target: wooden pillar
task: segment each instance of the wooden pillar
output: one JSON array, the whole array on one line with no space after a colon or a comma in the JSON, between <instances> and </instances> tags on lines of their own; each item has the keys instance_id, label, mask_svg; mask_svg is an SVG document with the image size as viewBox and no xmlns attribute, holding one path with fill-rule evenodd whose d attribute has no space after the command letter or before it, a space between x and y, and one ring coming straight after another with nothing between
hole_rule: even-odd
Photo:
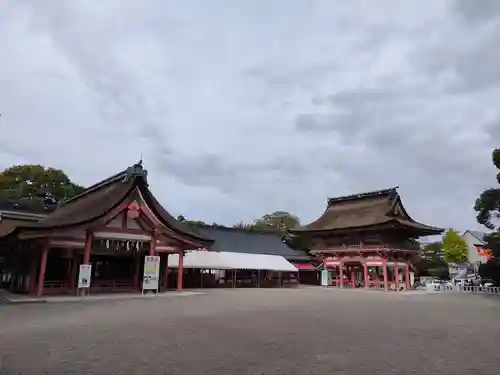
<instances>
[{"instance_id":1,"label":"wooden pillar","mask_svg":"<svg viewBox=\"0 0 500 375\"><path fill-rule=\"evenodd\" d=\"M179 255L178 265L177 284L177 291L182 291L183 287L183 267L184 251L182 250L178 253Z\"/></svg>"},{"instance_id":2,"label":"wooden pillar","mask_svg":"<svg viewBox=\"0 0 500 375\"><path fill-rule=\"evenodd\" d=\"M92 244L92 232L89 230L87 230L83 257L82 264L86 265L90 264L90 259ZM84 289L80 291L81 296L82 295L86 295L89 291L85 289ZM89 282L92 283L92 280Z\"/></svg>"},{"instance_id":3,"label":"wooden pillar","mask_svg":"<svg viewBox=\"0 0 500 375\"><path fill-rule=\"evenodd\" d=\"M165 253L166 262L163 274L163 287L166 292L168 288L168 276L169 272L168 261L169 254L167 253Z\"/></svg>"},{"instance_id":4,"label":"wooden pillar","mask_svg":"<svg viewBox=\"0 0 500 375\"><path fill-rule=\"evenodd\" d=\"M47 240L44 244L43 246L40 263L38 277L36 296L39 297L43 295L44 287L45 274L47 262L49 248L51 243Z\"/></svg>"},{"instance_id":5,"label":"wooden pillar","mask_svg":"<svg viewBox=\"0 0 500 375\"><path fill-rule=\"evenodd\" d=\"M133 278L134 288L136 290L141 290L140 279L140 271L141 259L141 255L139 252L136 254L135 261L135 265Z\"/></svg>"},{"instance_id":6,"label":"wooden pillar","mask_svg":"<svg viewBox=\"0 0 500 375\"><path fill-rule=\"evenodd\" d=\"M405 282L406 288L408 291L411 287L410 277L409 270L409 261L405 262L404 271Z\"/></svg>"},{"instance_id":7,"label":"wooden pillar","mask_svg":"<svg viewBox=\"0 0 500 375\"><path fill-rule=\"evenodd\" d=\"M36 295L37 287L37 273L38 269L37 264L35 256L31 258L30 271L30 280L29 293L32 295Z\"/></svg>"},{"instance_id":8,"label":"wooden pillar","mask_svg":"<svg viewBox=\"0 0 500 375\"><path fill-rule=\"evenodd\" d=\"M344 279L343 274L343 263L342 260L339 266L339 284L340 288L343 288L344 284L343 283Z\"/></svg>"},{"instance_id":9,"label":"wooden pillar","mask_svg":"<svg viewBox=\"0 0 500 375\"><path fill-rule=\"evenodd\" d=\"M365 288L369 288L369 282L368 267L366 263L363 264L364 282L364 286Z\"/></svg>"},{"instance_id":10,"label":"wooden pillar","mask_svg":"<svg viewBox=\"0 0 500 375\"><path fill-rule=\"evenodd\" d=\"M383 266L383 273L384 289L387 293L388 289L388 268L387 261L384 261Z\"/></svg>"},{"instance_id":11,"label":"wooden pillar","mask_svg":"<svg viewBox=\"0 0 500 375\"><path fill-rule=\"evenodd\" d=\"M395 287L396 291L399 291L399 265L396 259L394 262L394 275Z\"/></svg>"},{"instance_id":12,"label":"wooden pillar","mask_svg":"<svg viewBox=\"0 0 500 375\"><path fill-rule=\"evenodd\" d=\"M351 286L353 289L355 288L357 279L356 278L356 270L354 267L353 268L351 263L350 272L350 276Z\"/></svg>"},{"instance_id":13,"label":"wooden pillar","mask_svg":"<svg viewBox=\"0 0 500 375\"><path fill-rule=\"evenodd\" d=\"M282 284L282 271L278 271L279 282L279 286L281 289L283 285Z\"/></svg>"},{"instance_id":14,"label":"wooden pillar","mask_svg":"<svg viewBox=\"0 0 500 375\"><path fill-rule=\"evenodd\" d=\"M260 288L260 270L257 270L257 287Z\"/></svg>"},{"instance_id":15,"label":"wooden pillar","mask_svg":"<svg viewBox=\"0 0 500 375\"><path fill-rule=\"evenodd\" d=\"M157 240L156 231L153 231L151 238L149 250L149 256L155 256L156 254L156 250Z\"/></svg>"},{"instance_id":16,"label":"wooden pillar","mask_svg":"<svg viewBox=\"0 0 500 375\"><path fill-rule=\"evenodd\" d=\"M83 258L82 264L84 264L86 265L90 263L90 259L92 243L92 233L89 231L87 231Z\"/></svg>"},{"instance_id":17,"label":"wooden pillar","mask_svg":"<svg viewBox=\"0 0 500 375\"><path fill-rule=\"evenodd\" d=\"M74 256L76 255L74 253L73 256L71 260L71 265L69 285L70 290L74 292L76 290L77 284L78 263L78 256Z\"/></svg>"}]
</instances>

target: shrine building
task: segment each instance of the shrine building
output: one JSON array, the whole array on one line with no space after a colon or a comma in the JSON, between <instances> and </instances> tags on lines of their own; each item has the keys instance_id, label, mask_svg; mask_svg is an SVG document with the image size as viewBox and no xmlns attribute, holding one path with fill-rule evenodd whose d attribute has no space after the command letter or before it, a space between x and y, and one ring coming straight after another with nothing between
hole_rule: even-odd
<instances>
[{"instance_id":1,"label":"shrine building","mask_svg":"<svg viewBox=\"0 0 500 375\"><path fill-rule=\"evenodd\" d=\"M11 291L39 296L46 294L77 294L77 274L81 265L92 264L91 286L82 293L129 291L140 291L145 259L146 255L160 255L159 291L174 286L180 291L183 284L183 254L186 249L210 248L213 241L172 217L156 199L148 188L147 173L139 163L88 188L84 192L65 201L52 212L36 213L24 213L19 209L3 212L0 222L0 269L9 271L0 280L0 287L8 283ZM173 254L177 255L176 268L168 272L168 257Z\"/></svg>"},{"instance_id":2,"label":"shrine building","mask_svg":"<svg viewBox=\"0 0 500 375\"><path fill-rule=\"evenodd\" d=\"M321 217L309 224L289 230L292 235L308 243L309 252L322 262L325 278L323 285L354 288L359 287L398 291L411 288L410 269L413 260L420 253L420 245L417 240L420 236L439 235L445 230L414 221L404 207L396 188L328 199L326 210Z\"/></svg>"}]
</instances>

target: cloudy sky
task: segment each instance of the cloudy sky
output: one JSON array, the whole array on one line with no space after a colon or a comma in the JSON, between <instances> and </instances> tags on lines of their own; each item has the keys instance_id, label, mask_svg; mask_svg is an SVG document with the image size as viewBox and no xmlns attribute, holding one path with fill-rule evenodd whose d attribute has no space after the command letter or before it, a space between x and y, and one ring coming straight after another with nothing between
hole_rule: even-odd
<instances>
[{"instance_id":1,"label":"cloudy sky","mask_svg":"<svg viewBox=\"0 0 500 375\"><path fill-rule=\"evenodd\" d=\"M91 184L136 162L143 153L152 190L169 211L193 219L230 224L240 220L249 221L273 210L289 210L307 222L322 214L328 197L398 186L410 215L431 225L460 228L482 228L475 223L474 200L483 189L494 186L495 174L491 161L491 149L500 146L500 0L424 1L334 1L256 0L252 1L78 0L3 0L0 9L0 168L15 163L37 163L62 168L79 184Z\"/></svg>"}]
</instances>

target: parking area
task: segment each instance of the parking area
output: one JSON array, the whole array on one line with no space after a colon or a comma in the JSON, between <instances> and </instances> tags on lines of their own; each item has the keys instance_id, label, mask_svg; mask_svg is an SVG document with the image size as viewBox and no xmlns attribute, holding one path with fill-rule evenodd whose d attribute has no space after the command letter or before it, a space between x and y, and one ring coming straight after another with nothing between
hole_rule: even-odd
<instances>
[{"instance_id":1,"label":"parking area","mask_svg":"<svg viewBox=\"0 0 500 375\"><path fill-rule=\"evenodd\" d=\"M7 306L0 307L0 374L136 374L307 374L497 374L500 363L500 299L495 296L466 295L459 293L393 293L315 288L290 289L212 290L184 297L53 303Z\"/></svg>"}]
</instances>

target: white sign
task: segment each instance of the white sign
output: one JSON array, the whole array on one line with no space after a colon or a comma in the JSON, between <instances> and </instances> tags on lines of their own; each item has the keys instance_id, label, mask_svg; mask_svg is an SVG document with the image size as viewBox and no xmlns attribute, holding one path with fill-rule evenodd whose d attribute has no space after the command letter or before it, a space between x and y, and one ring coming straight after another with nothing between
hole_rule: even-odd
<instances>
[{"instance_id":1,"label":"white sign","mask_svg":"<svg viewBox=\"0 0 500 375\"><path fill-rule=\"evenodd\" d=\"M160 256L146 256L145 259L143 277L143 283L142 290L154 290L158 291L159 285L159 278L160 260Z\"/></svg>"},{"instance_id":2,"label":"white sign","mask_svg":"<svg viewBox=\"0 0 500 375\"><path fill-rule=\"evenodd\" d=\"M90 287L91 279L91 275L92 265L90 264L81 264L79 269L78 284L78 288L88 288Z\"/></svg>"},{"instance_id":3,"label":"white sign","mask_svg":"<svg viewBox=\"0 0 500 375\"><path fill-rule=\"evenodd\" d=\"M324 286L329 286L330 282L330 272L327 270L322 270L321 273L321 285Z\"/></svg>"}]
</instances>

